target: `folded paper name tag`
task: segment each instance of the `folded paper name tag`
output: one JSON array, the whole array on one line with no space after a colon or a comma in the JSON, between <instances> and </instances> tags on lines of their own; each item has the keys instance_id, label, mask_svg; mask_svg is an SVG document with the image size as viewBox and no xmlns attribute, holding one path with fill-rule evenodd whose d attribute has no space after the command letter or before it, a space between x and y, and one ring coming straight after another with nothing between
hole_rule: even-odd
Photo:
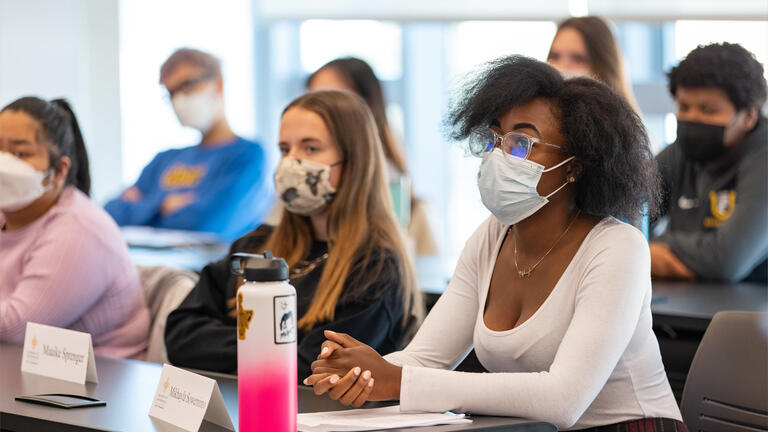
<instances>
[{"instance_id":1,"label":"folded paper name tag","mask_svg":"<svg viewBox=\"0 0 768 432\"><path fill-rule=\"evenodd\" d=\"M26 328L21 367L21 371L81 384L88 382L98 383L91 334L29 322Z\"/></svg>"},{"instance_id":2,"label":"folded paper name tag","mask_svg":"<svg viewBox=\"0 0 768 432\"><path fill-rule=\"evenodd\" d=\"M190 432L198 431L203 420L216 424L230 430L234 429L219 388L215 380L166 364L163 367L159 383L149 412L149 416L160 420Z\"/></svg>"}]
</instances>

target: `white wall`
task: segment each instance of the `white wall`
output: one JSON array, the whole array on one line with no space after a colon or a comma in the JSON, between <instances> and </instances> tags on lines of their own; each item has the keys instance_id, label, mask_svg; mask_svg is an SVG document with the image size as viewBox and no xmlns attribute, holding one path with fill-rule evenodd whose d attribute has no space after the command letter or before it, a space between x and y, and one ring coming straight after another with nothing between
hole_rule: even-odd
<instances>
[{"instance_id":1,"label":"white wall","mask_svg":"<svg viewBox=\"0 0 768 432\"><path fill-rule=\"evenodd\" d=\"M0 0L0 107L22 96L35 95L48 99L62 97L69 99L79 119L89 153L92 179L92 197L99 203L119 190L122 166L121 159L121 133L119 79L119 37L117 0Z\"/></svg>"}]
</instances>

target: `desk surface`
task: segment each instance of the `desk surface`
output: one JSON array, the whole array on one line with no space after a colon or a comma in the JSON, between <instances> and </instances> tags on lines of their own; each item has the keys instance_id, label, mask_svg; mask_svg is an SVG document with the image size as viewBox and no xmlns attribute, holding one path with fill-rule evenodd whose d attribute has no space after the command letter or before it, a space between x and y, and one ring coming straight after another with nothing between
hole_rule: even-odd
<instances>
[{"instance_id":1,"label":"desk surface","mask_svg":"<svg viewBox=\"0 0 768 432\"><path fill-rule=\"evenodd\" d=\"M768 312L768 287L761 284L748 283L726 284L695 282L688 283L682 282L653 281L653 293L652 310L654 314L661 314L710 319L719 311L730 310L761 312Z\"/></svg>"},{"instance_id":2,"label":"desk surface","mask_svg":"<svg viewBox=\"0 0 768 432\"><path fill-rule=\"evenodd\" d=\"M229 244L223 243L211 234L190 231L163 229L139 226L121 227L121 233L129 248L131 257L136 265L147 266L155 266L159 265L184 269L199 271L211 261L216 261L226 256L229 249Z\"/></svg>"},{"instance_id":3,"label":"desk surface","mask_svg":"<svg viewBox=\"0 0 768 432\"><path fill-rule=\"evenodd\" d=\"M726 284L695 282L690 283L676 282L653 281L653 297L651 306L654 317L677 318L690 321L699 321L707 324L717 312L729 310L760 312L768 312L768 289L765 285L748 283Z\"/></svg>"},{"instance_id":4,"label":"desk surface","mask_svg":"<svg viewBox=\"0 0 768 432\"><path fill-rule=\"evenodd\" d=\"M0 344L0 428L12 431L59 431L162 431L167 430L163 424L154 421L147 415L161 371L161 365L138 361L96 357L96 363L100 383L80 385L20 372L21 347ZM407 431L488 431L492 430L537 431L556 431L555 427L548 423L511 418L478 416L473 418L473 423L469 425L453 425L411 429ZM13 397L41 393L69 393L87 395L107 401L107 407L100 407L65 410L15 401ZM331 411L345 408L326 397L316 397L309 388L299 386L299 412ZM230 416L236 426L238 417L237 394L237 380L231 376L216 374L206 374L217 380ZM205 421L200 431L221 431L226 430Z\"/></svg>"}]
</instances>

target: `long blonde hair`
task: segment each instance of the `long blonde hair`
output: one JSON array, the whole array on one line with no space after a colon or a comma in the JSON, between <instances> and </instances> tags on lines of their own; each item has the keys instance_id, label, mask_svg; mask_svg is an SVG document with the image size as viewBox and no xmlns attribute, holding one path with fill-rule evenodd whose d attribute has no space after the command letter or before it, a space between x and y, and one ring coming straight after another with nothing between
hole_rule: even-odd
<instances>
[{"instance_id":1,"label":"long blonde hair","mask_svg":"<svg viewBox=\"0 0 768 432\"><path fill-rule=\"evenodd\" d=\"M283 116L289 109L300 108L311 111L321 117L344 162L342 174L335 197L328 209L328 242L329 256L308 311L298 322L299 328L306 331L323 321L333 320L336 306L342 295L362 294L381 274L386 263L380 253L388 251L394 255L403 284L402 296L404 308L403 326L412 314L421 319L423 312L423 302L418 291L412 262L396 219L386 180L384 154L373 116L361 98L348 92L331 90L309 92L291 102L283 112ZM308 256L313 239L310 218L284 211L280 222L267 241L264 248L285 259L290 267ZM344 285L350 276L352 284Z\"/></svg>"}]
</instances>

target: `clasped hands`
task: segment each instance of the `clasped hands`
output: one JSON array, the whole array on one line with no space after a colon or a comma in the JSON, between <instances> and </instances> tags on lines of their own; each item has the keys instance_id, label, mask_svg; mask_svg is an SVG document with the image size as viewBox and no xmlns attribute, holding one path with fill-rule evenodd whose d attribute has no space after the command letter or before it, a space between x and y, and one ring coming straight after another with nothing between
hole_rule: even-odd
<instances>
[{"instance_id":1,"label":"clasped hands","mask_svg":"<svg viewBox=\"0 0 768 432\"><path fill-rule=\"evenodd\" d=\"M402 368L386 361L375 350L346 334L326 330L324 334L327 339L321 346L321 352L311 366L312 374L304 380L304 384L313 387L315 394L320 395L327 392L331 399L340 401L344 405L359 407L366 401L372 401L394 399L399 397Z\"/></svg>"}]
</instances>

